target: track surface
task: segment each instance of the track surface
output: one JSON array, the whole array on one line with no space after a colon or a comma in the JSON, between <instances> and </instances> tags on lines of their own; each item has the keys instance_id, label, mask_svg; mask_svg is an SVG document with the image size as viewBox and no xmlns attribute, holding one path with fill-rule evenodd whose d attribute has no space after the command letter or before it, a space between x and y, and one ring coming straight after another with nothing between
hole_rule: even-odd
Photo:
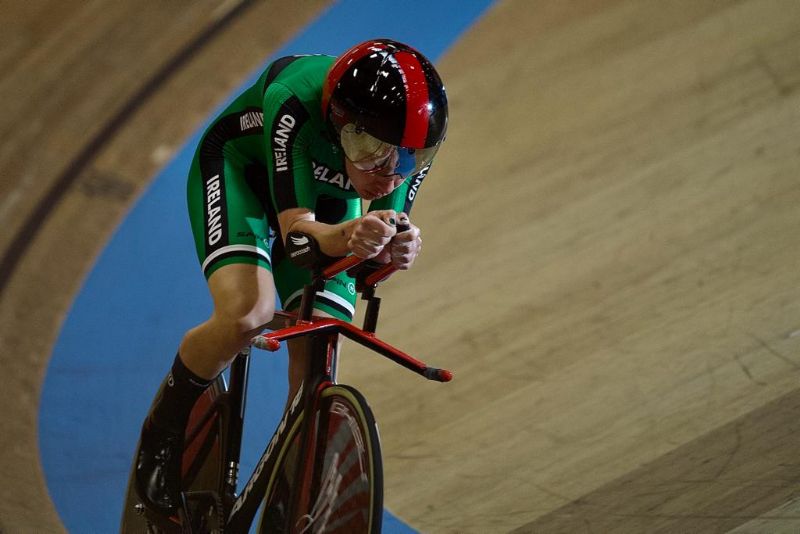
<instances>
[{"instance_id":1,"label":"track surface","mask_svg":"<svg viewBox=\"0 0 800 534\"><path fill-rule=\"evenodd\" d=\"M382 426L392 510L423 532L788 532L798 531L796 439L800 325L797 244L800 154L800 5L788 0L695 1L585 0L534 3L506 0L495 6L440 62L453 109L448 142L415 207L414 219L424 232L425 250L416 268L386 287L382 336L457 372L455 382L437 391L384 365L345 368L343 374L371 399ZM40 388L55 336L84 275L127 209L175 148L258 63L323 8L323 2L282 3L281 18L268 2L259 3L194 56L85 167L43 220L6 281L0 308L0 362L6 374L5 416L0 421L0 531L55 532L60 524L46 492L38 458L36 418ZM0 37L0 127L4 140L0 153L0 253L8 254L40 200L125 101L172 56L216 20L213 1L145 9L118 3L41 1L3 7L12 27Z\"/></svg>"}]
</instances>

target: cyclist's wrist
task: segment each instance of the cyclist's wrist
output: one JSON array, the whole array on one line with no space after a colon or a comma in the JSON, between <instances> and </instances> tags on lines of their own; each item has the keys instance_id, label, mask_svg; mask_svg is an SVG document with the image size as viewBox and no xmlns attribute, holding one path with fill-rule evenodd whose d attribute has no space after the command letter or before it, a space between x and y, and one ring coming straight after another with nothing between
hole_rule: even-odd
<instances>
[{"instance_id":1,"label":"cyclist's wrist","mask_svg":"<svg viewBox=\"0 0 800 534\"><path fill-rule=\"evenodd\" d=\"M315 221L299 221L291 227L290 231L297 231L309 234L318 242L321 251L325 254L332 257L340 257L345 256L351 252L348 243L351 237L355 227L358 224L359 218L332 225Z\"/></svg>"}]
</instances>

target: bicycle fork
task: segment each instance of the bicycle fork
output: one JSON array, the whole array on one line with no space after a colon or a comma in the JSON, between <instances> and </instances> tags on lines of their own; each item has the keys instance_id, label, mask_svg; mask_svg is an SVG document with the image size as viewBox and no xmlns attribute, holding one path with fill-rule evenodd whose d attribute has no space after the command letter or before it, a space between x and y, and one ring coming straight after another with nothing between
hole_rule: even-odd
<instances>
[{"instance_id":1,"label":"bicycle fork","mask_svg":"<svg viewBox=\"0 0 800 534\"><path fill-rule=\"evenodd\" d=\"M304 416L302 424L300 449L294 475L295 487L291 499L287 517L289 522L289 532L303 532L307 529L298 526L305 522L313 523L314 518L300 512L309 510L310 504L309 500L314 488L320 481L311 480L311 474L316 461L318 436L326 431L326 422L315 420L322 390L332 383L332 376L335 372L337 353L337 335L317 335L312 337L309 349L309 355L326 354L325 358L310 358L307 379L314 376L320 377L315 383L311 383L304 404Z\"/></svg>"}]
</instances>

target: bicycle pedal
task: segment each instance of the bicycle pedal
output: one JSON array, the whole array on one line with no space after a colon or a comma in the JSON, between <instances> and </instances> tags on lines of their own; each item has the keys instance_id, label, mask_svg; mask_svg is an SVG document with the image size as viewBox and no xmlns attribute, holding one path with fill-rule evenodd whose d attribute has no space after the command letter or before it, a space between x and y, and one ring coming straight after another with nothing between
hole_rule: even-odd
<instances>
[{"instance_id":1,"label":"bicycle pedal","mask_svg":"<svg viewBox=\"0 0 800 534\"><path fill-rule=\"evenodd\" d=\"M134 509L137 515L142 517L146 526L146 532L149 534L183 534L181 525L177 516L168 517L148 509L143 503L138 503L134 505Z\"/></svg>"},{"instance_id":2,"label":"bicycle pedal","mask_svg":"<svg viewBox=\"0 0 800 534\"><path fill-rule=\"evenodd\" d=\"M182 492L182 505L179 510L179 516L181 520L183 534L224 534L224 526L225 520L222 501L217 492L207 491Z\"/></svg>"}]
</instances>

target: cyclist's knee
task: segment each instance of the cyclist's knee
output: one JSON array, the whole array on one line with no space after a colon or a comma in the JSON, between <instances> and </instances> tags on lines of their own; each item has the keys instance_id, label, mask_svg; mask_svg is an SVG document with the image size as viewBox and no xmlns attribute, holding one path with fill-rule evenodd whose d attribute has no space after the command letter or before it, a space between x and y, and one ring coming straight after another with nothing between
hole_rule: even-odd
<instances>
[{"instance_id":1,"label":"cyclist's knee","mask_svg":"<svg viewBox=\"0 0 800 534\"><path fill-rule=\"evenodd\" d=\"M243 295L230 301L222 303L215 308L214 318L224 324L225 328L237 335L245 337L253 334L266 323L272 320L274 313L274 296L270 299L264 299L257 295L247 296Z\"/></svg>"},{"instance_id":2,"label":"cyclist's knee","mask_svg":"<svg viewBox=\"0 0 800 534\"><path fill-rule=\"evenodd\" d=\"M209 285L214 301L214 311L213 320L236 335L244 337L253 332L272 319L275 305L275 292L273 280L270 272L262 268L248 265L229 265L214 273L209 281Z\"/></svg>"}]
</instances>

